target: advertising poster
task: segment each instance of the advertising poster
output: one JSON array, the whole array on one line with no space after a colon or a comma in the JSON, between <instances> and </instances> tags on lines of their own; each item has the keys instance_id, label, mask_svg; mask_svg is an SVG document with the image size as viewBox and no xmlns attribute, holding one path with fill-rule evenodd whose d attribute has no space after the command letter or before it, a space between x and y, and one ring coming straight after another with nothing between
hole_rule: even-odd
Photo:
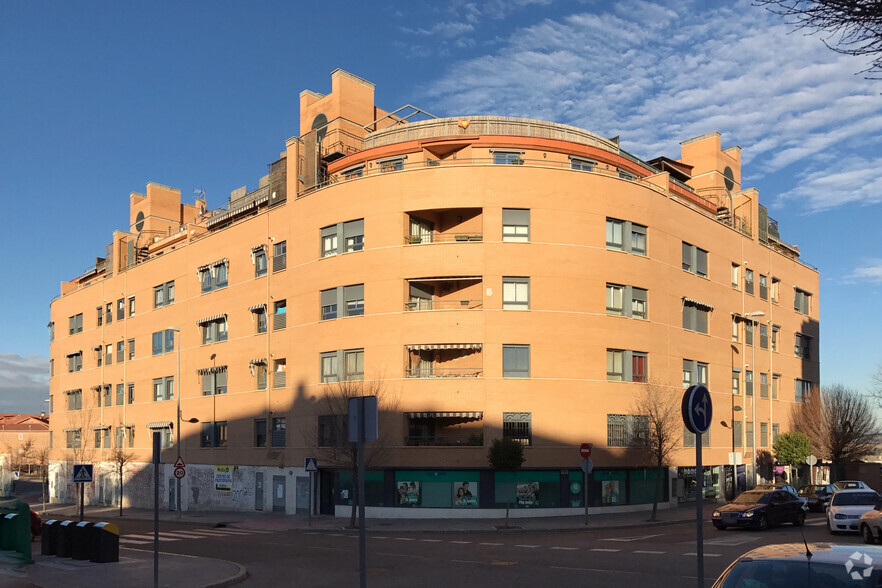
<instances>
[{"instance_id":1,"label":"advertising poster","mask_svg":"<svg viewBox=\"0 0 882 588\"><path fill-rule=\"evenodd\" d=\"M228 465L219 466L217 464L214 468L214 488L215 492L232 493L233 479L233 467Z\"/></svg>"},{"instance_id":2,"label":"advertising poster","mask_svg":"<svg viewBox=\"0 0 882 588\"><path fill-rule=\"evenodd\" d=\"M602 489L602 504L607 505L614 505L620 503L619 488L619 480L609 480L603 482Z\"/></svg>"},{"instance_id":3,"label":"advertising poster","mask_svg":"<svg viewBox=\"0 0 882 588\"><path fill-rule=\"evenodd\" d=\"M539 482L528 482L526 483L518 483L516 489L517 505L527 507L539 506Z\"/></svg>"},{"instance_id":4,"label":"advertising poster","mask_svg":"<svg viewBox=\"0 0 882 588\"><path fill-rule=\"evenodd\" d=\"M454 482L453 486L454 498L454 506L467 507L478 507L477 485L476 483L464 482Z\"/></svg>"},{"instance_id":5,"label":"advertising poster","mask_svg":"<svg viewBox=\"0 0 882 588\"><path fill-rule=\"evenodd\" d=\"M413 481L402 481L397 483L398 485L398 504L405 506L416 506L420 504L420 495L421 483Z\"/></svg>"}]
</instances>

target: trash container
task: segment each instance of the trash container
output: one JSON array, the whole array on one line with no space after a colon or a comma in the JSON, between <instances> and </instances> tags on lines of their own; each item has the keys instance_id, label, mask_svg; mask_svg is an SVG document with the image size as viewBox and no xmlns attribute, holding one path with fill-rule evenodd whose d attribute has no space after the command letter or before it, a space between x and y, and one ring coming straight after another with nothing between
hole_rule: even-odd
<instances>
[{"instance_id":1,"label":"trash container","mask_svg":"<svg viewBox=\"0 0 882 588\"><path fill-rule=\"evenodd\" d=\"M93 540L93 554L91 558L91 562L102 563L110 563L119 561L119 533L117 525L110 523L99 522L94 524L89 530L92 534Z\"/></svg>"},{"instance_id":2,"label":"trash container","mask_svg":"<svg viewBox=\"0 0 882 588\"><path fill-rule=\"evenodd\" d=\"M82 521L73 526L73 535L71 553L72 559L79 560L88 560L92 557L93 549L93 542L90 528L94 523Z\"/></svg>"},{"instance_id":3,"label":"trash container","mask_svg":"<svg viewBox=\"0 0 882 588\"><path fill-rule=\"evenodd\" d=\"M5 550L12 550L16 537L17 532L19 532L17 519L18 515L17 513L9 513L1 516L0 519L0 549Z\"/></svg>"},{"instance_id":4,"label":"trash container","mask_svg":"<svg viewBox=\"0 0 882 588\"><path fill-rule=\"evenodd\" d=\"M67 520L61 522L57 532L56 547L56 551L55 555L58 557L72 557L72 551L73 531L75 524L73 521Z\"/></svg>"},{"instance_id":5,"label":"trash container","mask_svg":"<svg viewBox=\"0 0 882 588\"><path fill-rule=\"evenodd\" d=\"M56 520L49 520L42 523L41 532L41 551L42 555L55 555L57 547L57 538L60 521Z\"/></svg>"}]
</instances>

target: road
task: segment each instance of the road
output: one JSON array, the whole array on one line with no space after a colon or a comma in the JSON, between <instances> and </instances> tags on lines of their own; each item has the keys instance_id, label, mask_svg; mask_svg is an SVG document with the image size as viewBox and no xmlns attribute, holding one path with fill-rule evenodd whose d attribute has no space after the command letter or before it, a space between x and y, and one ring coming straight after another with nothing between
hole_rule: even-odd
<instances>
[{"instance_id":1,"label":"road","mask_svg":"<svg viewBox=\"0 0 882 588\"><path fill-rule=\"evenodd\" d=\"M582 585L590 580L592 586L615 588L690 585L698 581L694 524L678 524L645 530L545 532L420 533L369 531L367 543L367 578L370 586L399 587L444 587L481 585L509 586ZM290 585L294 583L318 587L358 586L358 535L349 531L295 531L273 532L162 523L161 550L165 552L220 558L237 562L248 567L249 577L241 586ZM757 546L778 543L802 542L804 534L808 542L830 542L822 514L811 514L802 530L787 524L761 532L738 530L719 531L705 523L705 574L708 587L735 557ZM121 546L152 550L152 522L128 521L121 524ZM841 535L833 538L837 543L862 544L858 535Z\"/></svg>"}]
</instances>

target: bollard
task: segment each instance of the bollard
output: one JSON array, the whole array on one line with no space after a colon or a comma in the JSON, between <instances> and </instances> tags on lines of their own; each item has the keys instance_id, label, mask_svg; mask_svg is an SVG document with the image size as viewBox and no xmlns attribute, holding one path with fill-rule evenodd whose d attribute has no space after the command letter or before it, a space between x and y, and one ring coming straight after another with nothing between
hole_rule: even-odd
<instances>
[{"instance_id":1,"label":"bollard","mask_svg":"<svg viewBox=\"0 0 882 588\"><path fill-rule=\"evenodd\" d=\"M60 521L56 520L50 520L42 523L41 532L41 555L55 555L56 553L58 529Z\"/></svg>"},{"instance_id":2,"label":"bollard","mask_svg":"<svg viewBox=\"0 0 882 588\"><path fill-rule=\"evenodd\" d=\"M74 521L67 520L60 523L57 533L56 548L56 557L71 557L72 553L72 549L73 529L75 525Z\"/></svg>"},{"instance_id":3,"label":"bollard","mask_svg":"<svg viewBox=\"0 0 882 588\"><path fill-rule=\"evenodd\" d=\"M71 553L72 559L79 560L89 560L93 554L93 545L91 532L90 528L92 523L83 521L74 525L72 531L73 535Z\"/></svg>"},{"instance_id":4,"label":"bollard","mask_svg":"<svg viewBox=\"0 0 882 588\"><path fill-rule=\"evenodd\" d=\"M110 563L119 561L119 533L118 528L115 524L109 523L96 523L89 529L93 535L93 553L91 561L97 563Z\"/></svg>"}]
</instances>

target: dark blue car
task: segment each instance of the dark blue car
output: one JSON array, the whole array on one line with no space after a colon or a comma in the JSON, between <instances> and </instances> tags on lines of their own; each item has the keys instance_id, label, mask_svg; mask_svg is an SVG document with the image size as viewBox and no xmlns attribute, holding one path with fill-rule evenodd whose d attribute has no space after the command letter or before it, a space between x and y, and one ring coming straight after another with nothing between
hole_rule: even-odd
<instances>
[{"instance_id":1,"label":"dark blue car","mask_svg":"<svg viewBox=\"0 0 882 588\"><path fill-rule=\"evenodd\" d=\"M712 516L712 520L715 527L720 530L730 527L752 528L758 530L764 530L770 526L785 523L791 523L796 526L801 526L805 520L802 500L789 492L782 490L751 490L741 494L730 503L715 510Z\"/></svg>"}]
</instances>

